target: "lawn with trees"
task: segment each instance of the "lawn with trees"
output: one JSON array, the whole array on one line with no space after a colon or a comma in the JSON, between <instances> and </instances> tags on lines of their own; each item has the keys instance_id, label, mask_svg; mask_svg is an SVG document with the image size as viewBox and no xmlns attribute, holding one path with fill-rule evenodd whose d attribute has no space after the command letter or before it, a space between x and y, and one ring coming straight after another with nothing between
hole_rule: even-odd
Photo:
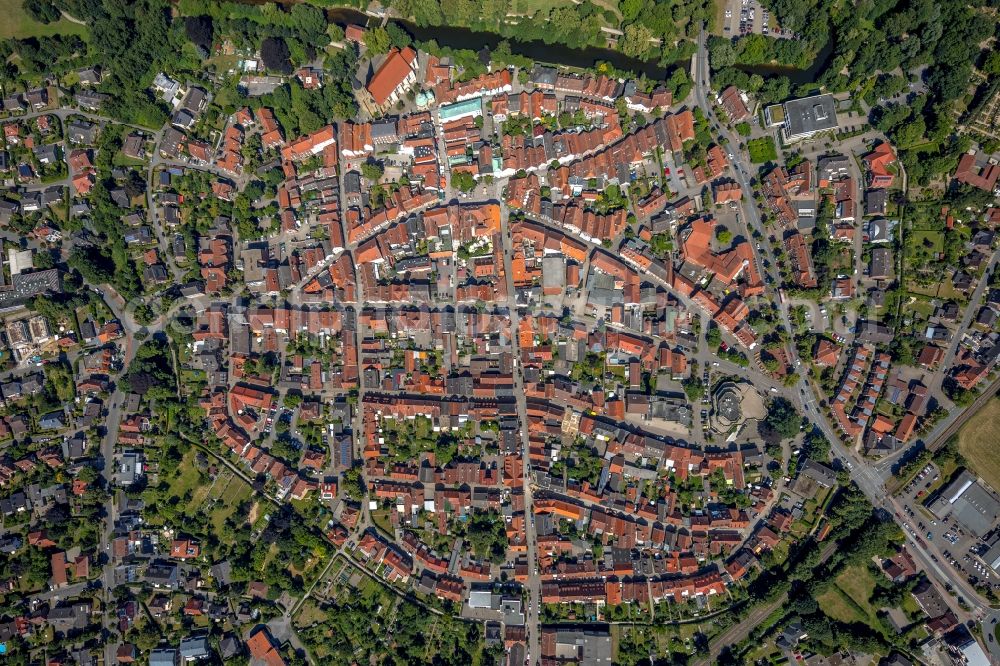
<instances>
[{"instance_id":1,"label":"lawn with trees","mask_svg":"<svg viewBox=\"0 0 1000 666\"><path fill-rule=\"evenodd\" d=\"M773 162L777 159L777 152L773 137L768 136L750 140L746 144L752 162L758 164L763 164Z\"/></svg>"}]
</instances>

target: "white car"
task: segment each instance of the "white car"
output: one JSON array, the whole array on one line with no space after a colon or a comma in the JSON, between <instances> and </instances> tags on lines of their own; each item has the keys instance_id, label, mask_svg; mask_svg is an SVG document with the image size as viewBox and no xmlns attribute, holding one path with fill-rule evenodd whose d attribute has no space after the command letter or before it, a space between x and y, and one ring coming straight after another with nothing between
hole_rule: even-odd
<instances>
[{"instance_id":1,"label":"white car","mask_svg":"<svg viewBox=\"0 0 1000 666\"><path fill-rule=\"evenodd\" d=\"M731 18L732 14L732 11L728 9L725 12L725 18Z\"/></svg>"}]
</instances>

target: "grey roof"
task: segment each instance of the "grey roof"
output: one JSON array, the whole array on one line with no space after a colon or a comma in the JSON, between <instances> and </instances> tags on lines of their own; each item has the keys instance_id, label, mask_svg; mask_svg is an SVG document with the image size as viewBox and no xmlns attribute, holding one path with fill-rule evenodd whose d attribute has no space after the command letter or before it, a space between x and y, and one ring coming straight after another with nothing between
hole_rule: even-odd
<instances>
[{"instance_id":1,"label":"grey roof","mask_svg":"<svg viewBox=\"0 0 1000 666\"><path fill-rule=\"evenodd\" d=\"M789 138L802 137L832 129L837 128L836 103L832 94L823 94L791 101L784 103L786 131Z\"/></svg>"},{"instance_id":2,"label":"grey roof","mask_svg":"<svg viewBox=\"0 0 1000 666\"><path fill-rule=\"evenodd\" d=\"M578 660L579 666L610 666L612 659L611 651L612 647L610 634L605 631L587 629L583 630L574 630L560 629L556 631L555 646L556 654L551 656L563 659Z\"/></svg>"},{"instance_id":3,"label":"grey roof","mask_svg":"<svg viewBox=\"0 0 1000 666\"><path fill-rule=\"evenodd\" d=\"M74 120L67 124L67 134L70 141L77 143L92 143L96 138L98 129L96 124L85 121L79 120Z\"/></svg>"},{"instance_id":4,"label":"grey roof","mask_svg":"<svg viewBox=\"0 0 1000 666\"><path fill-rule=\"evenodd\" d=\"M391 118L374 122L371 127L371 136L374 143L380 140L387 141L395 141L397 138L397 122L395 118Z\"/></svg>"},{"instance_id":5,"label":"grey roof","mask_svg":"<svg viewBox=\"0 0 1000 666\"><path fill-rule=\"evenodd\" d=\"M876 218L867 223L867 227L868 241L874 243L885 243L890 241L889 234L889 222L884 218Z\"/></svg>"},{"instance_id":6,"label":"grey roof","mask_svg":"<svg viewBox=\"0 0 1000 666\"><path fill-rule=\"evenodd\" d=\"M74 96L76 103L82 108L90 110L97 110L111 96L93 91L81 91Z\"/></svg>"},{"instance_id":7,"label":"grey roof","mask_svg":"<svg viewBox=\"0 0 1000 666\"><path fill-rule=\"evenodd\" d=\"M836 473L828 467L811 459L807 459L800 467L800 474L808 477L825 487L831 487L836 484Z\"/></svg>"},{"instance_id":8,"label":"grey roof","mask_svg":"<svg viewBox=\"0 0 1000 666\"><path fill-rule=\"evenodd\" d=\"M189 637L185 638L180 641L179 650L181 658L187 661L205 658L211 655L212 653L206 636L197 636L195 637Z\"/></svg>"},{"instance_id":9,"label":"grey roof","mask_svg":"<svg viewBox=\"0 0 1000 666\"><path fill-rule=\"evenodd\" d=\"M181 104L181 108L195 114L201 111L204 107L207 101L207 93L203 90L196 87L192 87Z\"/></svg>"},{"instance_id":10,"label":"grey roof","mask_svg":"<svg viewBox=\"0 0 1000 666\"><path fill-rule=\"evenodd\" d=\"M58 270L53 268L29 273L23 273L13 276L11 286L0 292L0 306L6 306L13 302L30 298L42 294L52 292L61 294L62 286Z\"/></svg>"},{"instance_id":11,"label":"grey roof","mask_svg":"<svg viewBox=\"0 0 1000 666\"><path fill-rule=\"evenodd\" d=\"M887 191L884 189L877 189L873 190L867 190L865 194L865 215L880 215L885 213L887 198Z\"/></svg>"},{"instance_id":12,"label":"grey roof","mask_svg":"<svg viewBox=\"0 0 1000 666\"><path fill-rule=\"evenodd\" d=\"M974 533L980 536L989 532L1000 511L1000 500L983 486L977 482L968 487L953 503L953 513L957 519L965 525Z\"/></svg>"},{"instance_id":13,"label":"grey roof","mask_svg":"<svg viewBox=\"0 0 1000 666\"><path fill-rule=\"evenodd\" d=\"M177 650L170 648L163 648L154 650L150 653L149 662L149 666L175 666L177 658Z\"/></svg>"},{"instance_id":14,"label":"grey roof","mask_svg":"<svg viewBox=\"0 0 1000 666\"><path fill-rule=\"evenodd\" d=\"M879 247L872 250L870 270L870 277L873 279L883 279L890 276L891 254L889 248L885 247Z\"/></svg>"},{"instance_id":15,"label":"grey roof","mask_svg":"<svg viewBox=\"0 0 1000 666\"><path fill-rule=\"evenodd\" d=\"M1000 511L1000 498L980 483L974 475L967 470L963 470L948 486L942 490L939 497L930 508L939 519L952 515L976 536L982 536L989 532Z\"/></svg>"},{"instance_id":16,"label":"grey roof","mask_svg":"<svg viewBox=\"0 0 1000 666\"><path fill-rule=\"evenodd\" d=\"M64 415L63 411L53 411L42 416L39 421L39 426L43 429L58 429L65 426Z\"/></svg>"}]
</instances>

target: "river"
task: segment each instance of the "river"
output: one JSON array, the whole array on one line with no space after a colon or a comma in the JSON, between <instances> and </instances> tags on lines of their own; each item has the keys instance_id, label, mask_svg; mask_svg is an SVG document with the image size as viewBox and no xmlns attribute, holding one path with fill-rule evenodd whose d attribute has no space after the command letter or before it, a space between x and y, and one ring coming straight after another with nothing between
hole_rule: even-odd
<instances>
[{"instance_id":1,"label":"river","mask_svg":"<svg viewBox=\"0 0 1000 666\"><path fill-rule=\"evenodd\" d=\"M439 45L455 49L467 49L479 52L483 47L492 50L504 39L508 40L512 51L541 63L586 68L595 66L598 61L608 62L617 69L642 74L654 80L663 80L668 68L660 65L658 60L643 60L630 57L616 50L591 46L575 48L560 44L551 44L540 41L522 41L515 38L507 38L494 33L453 26L419 26L409 21L394 18L389 20L402 27L418 42L435 40ZM365 25L371 17L355 9L340 7L327 10L327 17L330 22L343 26L350 24Z\"/></svg>"},{"instance_id":2,"label":"river","mask_svg":"<svg viewBox=\"0 0 1000 666\"><path fill-rule=\"evenodd\" d=\"M668 70L677 64L689 69L689 60L679 61L668 66L661 65L659 60L644 60L631 57L612 49L594 46L572 47L561 44L550 44L539 40L523 41L494 33L455 26L420 26L408 20L393 18L389 19L404 29L418 42L435 41L443 47L481 51L484 47L492 51L502 39L508 41L512 51L540 63L572 67L591 68L599 62L607 62L619 70L645 75L653 80L664 80ZM808 70L776 65L739 66L744 71L765 76L787 76L793 85L813 82L823 70L833 50L833 40L829 39ZM329 22L344 26L351 24L366 26L372 17L352 7L331 7L325 11ZM256 4L267 0L239 0ZM277 0L285 5L297 0Z\"/></svg>"},{"instance_id":3,"label":"river","mask_svg":"<svg viewBox=\"0 0 1000 666\"><path fill-rule=\"evenodd\" d=\"M763 65L738 65L734 67L751 74L758 74L766 78L774 76L784 76L788 78L793 86L811 83L815 82L823 72L829 60L832 56L834 48L834 40L831 36L817 54L808 69L800 69L788 66L763 64Z\"/></svg>"}]
</instances>

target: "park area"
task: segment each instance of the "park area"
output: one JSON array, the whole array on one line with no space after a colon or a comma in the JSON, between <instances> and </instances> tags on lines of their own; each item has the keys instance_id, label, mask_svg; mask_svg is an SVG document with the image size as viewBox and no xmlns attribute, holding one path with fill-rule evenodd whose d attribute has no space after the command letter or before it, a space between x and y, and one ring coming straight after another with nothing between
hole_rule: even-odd
<instances>
[{"instance_id":1,"label":"park area","mask_svg":"<svg viewBox=\"0 0 1000 666\"><path fill-rule=\"evenodd\" d=\"M0 24L0 39L17 38L22 39L30 37L44 37L56 34L75 34L85 37L87 33L87 29L85 25L71 21L65 18L46 24L34 20L26 11L23 6L23 0L0 0L0 16L4 17Z\"/></svg>"},{"instance_id":2,"label":"park area","mask_svg":"<svg viewBox=\"0 0 1000 666\"><path fill-rule=\"evenodd\" d=\"M958 436L958 449L972 470L994 489L1000 488L1000 456L997 455L996 444L1000 439L1000 398L995 397L983 406L961 429Z\"/></svg>"}]
</instances>

